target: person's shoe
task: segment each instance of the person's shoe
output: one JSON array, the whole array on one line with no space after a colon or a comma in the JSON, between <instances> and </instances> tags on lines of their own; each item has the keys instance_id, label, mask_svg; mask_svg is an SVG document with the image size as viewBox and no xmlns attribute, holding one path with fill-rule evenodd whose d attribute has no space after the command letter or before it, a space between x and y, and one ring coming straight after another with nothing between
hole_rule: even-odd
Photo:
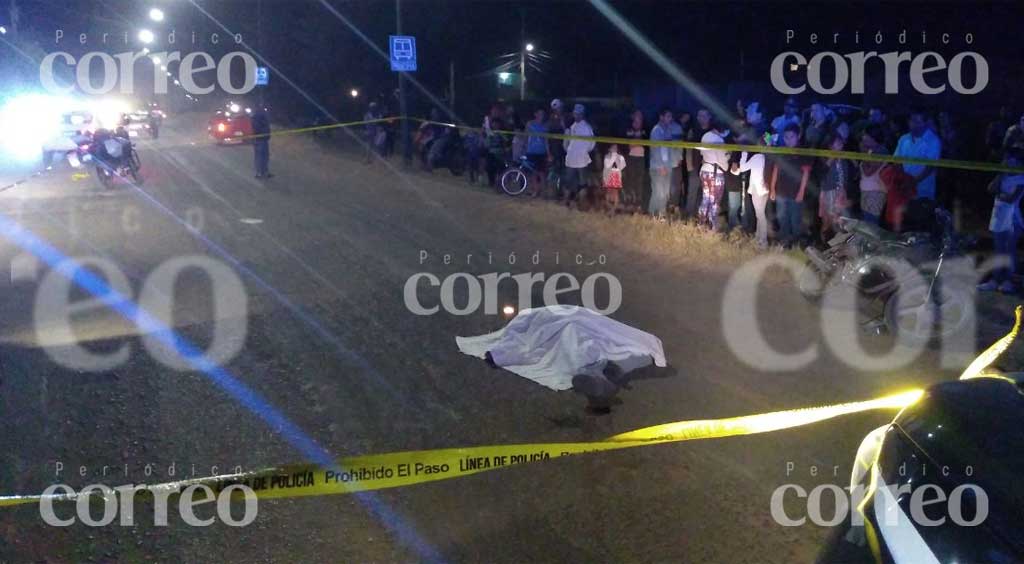
<instances>
[{"instance_id":1,"label":"person's shoe","mask_svg":"<svg viewBox=\"0 0 1024 564\"><path fill-rule=\"evenodd\" d=\"M1012 294L1016 293L1016 288L1014 284L1010 281L1005 281L998 286L998 291L1002 293L1008 294Z\"/></svg>"},{"instance_id":2,"label":"person's shoe","mask_svg":"<svg viewBox=\"0 0 1024 564\"><path fill-rule=\"evenodd\" d=\"M256 174L255 177L256 179L260 179L264 178L264 175L260 174Z\"/></svg>"},{"instance_id":3,"label":"person's shoe","mask_svg":"<svg viewBox=\"0 0 1024 564\"><path fill-rule=\"evenodd\" d=\"M267 173L265 176L265 178L273 178L275 175L271 173Z\"/></svg>"},{"instance_id":4,"label":"person's shoe","mask_svg":"<svg viewBox=\"0 0 1024 564\"><path fill-rule=\"evenodd\" d=\"M993 280L988 281L977 285L977 291L987 292L996 291L999 287L997 283Z\"/></svg>"},{"instance_id":5,"label":"person's shoe","mask_svg":"<svg viewBox=\"0 0 1024 564\"><path fill-rule=\"evenodd\" d=\"M572 377L572 386L574 390L585 395L592 400L607 400L615 396L619 388L607 379L603 377L599 377L586 374L582 374Z\"/></svg>"},{"instance_id":6,"label":"person's shoe","mask_svg":"<svg viewBox=\"0 0 1024 564\"><path fill-rule=\"evenodd\" d=\"M624 373L621 367L616 363L609 361L604 368L602 372L606 379L617 387L629 390L631 387L628 380L629 380L628 375Z\"/></svg>"}]
</instances>

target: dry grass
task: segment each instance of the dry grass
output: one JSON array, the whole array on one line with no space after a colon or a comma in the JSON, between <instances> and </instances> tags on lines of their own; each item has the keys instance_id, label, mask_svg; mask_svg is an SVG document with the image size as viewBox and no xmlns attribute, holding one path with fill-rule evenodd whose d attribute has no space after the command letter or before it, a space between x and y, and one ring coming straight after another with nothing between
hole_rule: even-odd
<instances>
[{"instance_id":1,"label":"dry grass","mask_svg":"<svg viewBox=\"0 0 1024 564\"><path fill-rule=\"evenodd\" d=\"M610 216L602 210L601 197L592 194L584 198L582 206L585 211L570 209L553 201L531 199L527 197L511 198L490 192L505 213L513 214L520 223L537 226L534 231L544 231L548 241L587 238L599 247L620 249L626 254L650 257L663 263L678 265L693 270L724 272L733 270L744 262L766 253L782 253L776 247L767 250L759 249L753 237L737 231L730 233L714 233L686 221L674 220L663 222L646 215L619 214ZM419 182L435 182L454 189L480 191L481 187L467 184L464 177L453 177L440 168L435 174L424 174L414 170L403 170L403 174L413 174ZM362 153L350 146L342 145L335 155L346 159L362 159ZM780 270L775 277L772 270L766 278L771 281L791 280L788 274ZM806 259L800 251L789 251L801 263Z\"/></svg>"},{"instance_id":2,"label":"dry grass","mask_svg":"<svg viewBox=\"0 0 1024 564\"><path fill-rule=\"evenodd\" d=\"M620 214L611 217L601 211L584 211L572 210L552 202L524 202L523 212L530 215L541 223L553 225L576 234L588 236L632 254L643 255L692 268L717 271L732 270L742 263L765 253L782 253L777 249L763 250L758 248L753 238L737 231L728 234L712 232L685 221L660 221L649 216Z\"/></svg>"}]
</instances>

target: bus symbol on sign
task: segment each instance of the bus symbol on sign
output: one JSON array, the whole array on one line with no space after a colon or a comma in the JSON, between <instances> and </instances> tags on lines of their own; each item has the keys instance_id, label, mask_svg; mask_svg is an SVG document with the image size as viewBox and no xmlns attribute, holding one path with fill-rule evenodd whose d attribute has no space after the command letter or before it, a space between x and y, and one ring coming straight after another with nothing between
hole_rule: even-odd
<instances>
[{"instance_id":1,"label":"bus symbol on sign","mask_svg":"<svg viewBox=\"0 0 1024 564\"><path fill-rule=\"evenodd\" d=\"M396 71L408 72L417 70L417 59L415 37L409 36L389 36L389 41L391 70Z\"/></svg>"}]
</instances>

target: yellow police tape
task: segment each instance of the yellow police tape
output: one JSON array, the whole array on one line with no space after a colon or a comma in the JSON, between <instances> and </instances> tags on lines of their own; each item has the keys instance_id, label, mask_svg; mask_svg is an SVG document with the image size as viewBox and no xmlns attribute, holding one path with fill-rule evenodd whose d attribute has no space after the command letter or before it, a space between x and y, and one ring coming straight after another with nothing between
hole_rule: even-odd
<instances>
[{"instance_id":1,"label":"yellow police tape","mask_svg":"<svg viewBox=\"0 0 1024 564\"><path fill-rule=\"evenodd\" d=\"M307 464L283 466L236 474L206 477L160 484L142 486L136 495L176 494L189 486L204 485L217 492L237 483L252 488L258 498L265 499L341 494L386 489L455 478L527 463L545 461L565 456L677 442L751 435L799 427L845 415L880 409L902 409L916 402L925 392L917 389L864 401L719 419L682 421L653 426L615 435L602 441L569 443L546 443L484 446L400 452L342 458L333 469ZM985 372L1011 345L1018 336L1024 315L1024 305L1015 308L1015 322L1010 332L981 353L962 373L960 380L982 377L1003 377L998 374ZM0 496L0 507L37 503L45 498L55 501L70 501L79 498L76 494L63 495ZM236 488L231 495L237 497L244 494Z\"/></svg>"},{"instance_id":2,"label":"yellow police tape","mask_svg":"<svg viewBox=\"0 0 1024 564\"><path fill-rule=\"evenodd\" d=\"M756 434L802 426L844 415L878 409L900 409L915 402L923 394L922 389L905 392L865 401L720 419L682 421L644 428L614 436L602 441L575 443L547 443L485 446L400 452L342 458L334 469L305 464L278 467L238 474L207 477L142 487L138 495L166 492L176 493L191 485L205 485L218 492L234 484L243 484L252 489L260 499L283 498L350 493L399 487L465 476L521 464L544 461L565 456L675 442ZM42 495L0 497L0 507L40 502ZM55 501L78 499L75 494L45 496ZM237 488L231 495L242 495Z\"/></svg>"},{"instance_id":3,"label":"yellow police tape","mask_svg":"<svg viewBox=\"0 0 1024 564\"><path fill-rule=\"evenodd\" d=\"M359 126L382 123L392 123L400 120L402 118L394 117L364 120L299 128L279 130L266 134L256 134L234 137L230 138L233 140L246 140L257 139L271 136L288 135L345 128Z\"/></svg>"},{"instance_id":4,"label":"yellow police tape","mask_svg":"<svg viewBox=\"0 0 1024 564\"><path fill-rule=\"evenodd\" d=\"M237 483L252 488L258 498L265 499L341 494L386 489L455 478L527 463L545 461L565 456L677 442L759 434L803 426L845 415L880 409L902 409L916 402L925 392L917 389L864 401L719 419L681 421L638 429L595 442L516 444L399 452L343 458L332 468L306 464L283 466L236 474L206 477L160 484L142 486L136 495L176 494L189 486L204 485L217 492ZM1024 305L1015 308L1015 322L1010 332L981 353L962 373L960 380L982 377L1003 377L998 374L985 372L1012 344L1018 336L1024 315ZM0 496L0 507L37 503L44 498L56 501L70 501L79 498L76 494L63 495ZM237 498L244 494L237 487L231 495Z\"/></svg>"},{"instance_id":5,"label":"yellow police tape","mask_svg":"<svg viewBox=\"0 0 1024 564\"><path fill-rule=\"evenodd\" d=\"M846 151L836 151L821 149L795 148L753 145L725 144L706 145L697 142L675 141L660 141L599 136L587 137L549 133L528 133L504 130L492 130L493 132L508 136L523 135L553 139L590 141L610 144L707 150L744 151L769 154L794 155L824 158L839 158L860 161L907 164L988 172L1024 174L1024 167L1012 167L997 163L944 159L936 160ZM480 128L414 118L408 118L412 121L466 130L480 131Z\"/></svg>"},{"instance_id":6,"label":"yellow police tape","mask_svg":"<svg viewBox=\"0 0 1024 564\"><path fill-rule=\"evenodd\" d=\"M971 362L961 375L959 380L964 380L993 375L984 373L1012 344L1017 339L1022 322L1022 315L1024 315L1024 306L1018 305L1015 309L1015 321L1013 326L1009 333L995 342Z\"/></svg>"}]
</instances>

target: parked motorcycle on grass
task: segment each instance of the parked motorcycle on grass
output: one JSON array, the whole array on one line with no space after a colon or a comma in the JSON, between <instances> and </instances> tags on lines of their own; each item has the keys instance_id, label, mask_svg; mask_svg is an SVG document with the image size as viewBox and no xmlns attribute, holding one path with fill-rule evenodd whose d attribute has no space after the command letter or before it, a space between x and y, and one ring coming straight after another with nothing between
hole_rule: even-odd
<instances>
[{"instance_id":1,"label":"parked motorcycle on grass","mask_svg":"<svg viewBox=\"0 0 1024 564\"><path fill-rule=\"evenodd\" d=\"M457 129L453 127L447 127L442 135L431 142L425 149L425 162L427 170L443 167L448 169L453 176L460 176L465 172L466 164L466 158L463 140Z\"/></svg>"},{"instance_id":2,"label":"parked motorcycle on grass","mask_svg":"<svg viewBox=\"0 0 1024 564\"><path fill-rule=\"evenodd\" d=\"M935 209L935 227L929 232L893 233L856 219L841 218L837 232L824 251L809 247L806 252L809 259L798 277L797 286L802 295L810 301L818 301L828 292L839 287L852 288L861 295L879 301L883 307L882 322L889 332L908 344L920 344L959 333L973 325L975 312L974 297L976 279L972 269L963 269L963 262L950 260L962 255L970 241L954 232L949 211Z\"/></svg>"}]
</instances>

